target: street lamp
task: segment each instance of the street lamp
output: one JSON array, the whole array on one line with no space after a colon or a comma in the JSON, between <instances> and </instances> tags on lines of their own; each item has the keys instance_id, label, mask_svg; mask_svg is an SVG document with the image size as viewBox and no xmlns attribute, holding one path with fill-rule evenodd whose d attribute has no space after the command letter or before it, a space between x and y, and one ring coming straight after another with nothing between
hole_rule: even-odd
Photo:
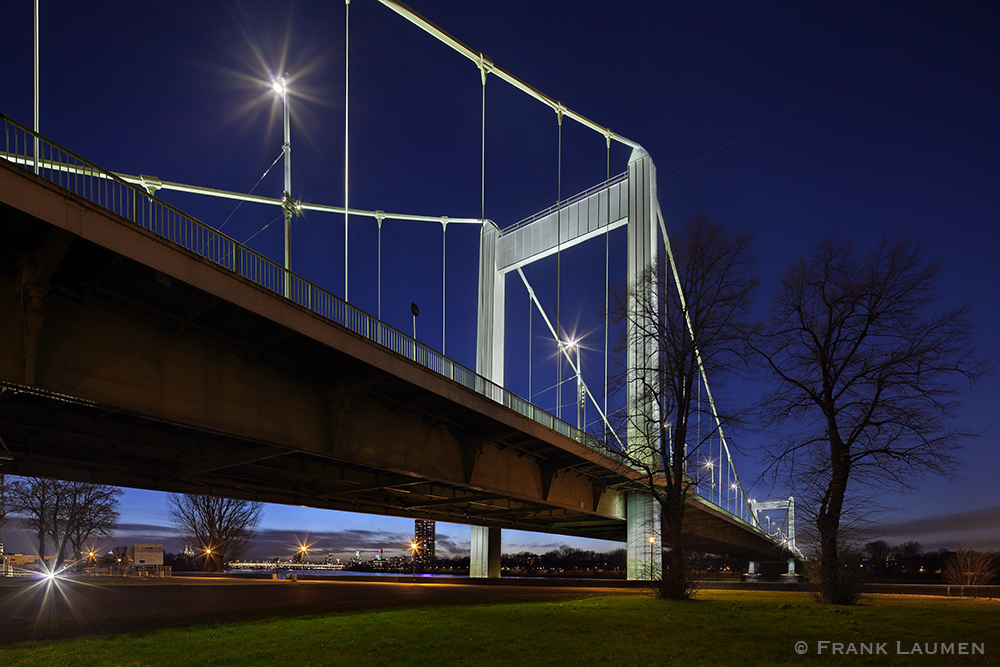
<instances>
[{"instance_id":1,"label":"street lamp","mask_svg":"<svg viewBox=\"0 0 1000 667\"><path fill-rule=\"evenodd\" d=\"M715 488L714 461L710 460L704 466L708 468L710 476L709 495L709 500L714 502Z\"/></svg>"},{"instance_id":2,"label":"street lamp","mask_svg":"<svg viewBox=\"0 0 1000 667\"><path fill-rule=\"evenodd\" d=\"M654 551L655 539L654 535L649 537L650 549L650 580L654 580Z\"/></svg>"},{"instance_id":3,"label":"street lamp","mask_svg":"<svg viewBox=\"0 0 1000 667\"><path fill-rule=\"evenodd\" d=\"M283 147L284 159L284 192L282 198L282 206L284 213L284 243L285 297L288 298L290 294L290 237L291 219L294 206L291 196L291 172L290 123L290 115L288 102L287 73L278 80L273 83L272 87L275 92L281 95L283 109L284 131L284 143Z\"/></svg>"},{"instance_id":4,"label":"street lamp","mask_svg":"<svg viewBox=\"0 0 1000 667\"><path fill-rule=\"evenodd\" d=\"M409 547L411 553L412 571L412 575L415 579L416 558L420 546L418 542L412 541Z\"/></svg>"},{"instance_id":5,"label":"street lamp","mask_svg":"<svg viewBox=\"0 0 1000 667\"><path fill-rule=\"evenodd\" d=\"M585 392L582 379L581 352L581 346L577 340L572 340L563 344L569 350L575 350L576 396L577 418L577 429L582 431L585 407Z\"/></svg>"}]
</instances>

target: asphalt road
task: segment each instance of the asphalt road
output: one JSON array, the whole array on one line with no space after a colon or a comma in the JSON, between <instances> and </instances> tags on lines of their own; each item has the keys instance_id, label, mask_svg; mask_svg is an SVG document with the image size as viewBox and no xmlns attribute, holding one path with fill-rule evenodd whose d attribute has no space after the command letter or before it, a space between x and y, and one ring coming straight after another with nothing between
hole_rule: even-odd
<instances>
[{"instance_id":1,"label":"asphalt road","mask_svg":"<svg viewBox=\"0 0 1000 667\"><path fill-rule=\"evenodd\" d=\"M313 615L435 605L490 604L571 599L594 596L643 594L642 589L531 585L484 585L465 582L404 583L339 580L307 581L281 581L175 577L171 579L138 581L107 578L81 578L47 582L0 582L0 645L32 640L84 635L147 632L160 628L277 617Z\"/></svg>"}]
</instances>

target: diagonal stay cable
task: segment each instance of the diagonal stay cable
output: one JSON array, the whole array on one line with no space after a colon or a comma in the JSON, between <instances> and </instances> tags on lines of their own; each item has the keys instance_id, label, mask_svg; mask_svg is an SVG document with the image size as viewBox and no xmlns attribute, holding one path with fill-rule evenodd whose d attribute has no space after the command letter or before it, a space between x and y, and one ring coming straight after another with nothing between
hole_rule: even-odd
<instances>
[{"instance_id":1,"label":"diagonal stay cable","mask_svg":"<svg viewBox=\"0 0 1000 667\"><path fill-rule=\"evenodd\" d=\"M246 195L243 199L241 199L234 209L222 224L218 228L219 232L238 209L246 200L246 198L250 196L256 188L268 174L275 165L281 159L285 152L283 147L283 149L269 167L265 171L257 182Z\"/></svg>"},{"instance_id":2,"label":"diagonal stay cable","mask_svg":"<svg viewBox=\"0 0 1000 667\"><path fill-rule=\"evenodd\" d=\"M259 230L252 235L244 241L243 241L241 245L246 245L251 240L258 235L264 231L269 227L275 222L284 218L284 213L266 224Z\"/></svg>"},{"instance_id":3,"label":"diagonal stay cable","mask_svg":"<svg viewBox=\"0 0 1000 667\"><path fill-rule=\"evenodd\" d=\"M560 342L556 331L521 268L518 268L517 271L526 287L530 297L534 302L540 313L553 338L561 352L560 358L565 357L568 363L575 373L579 372L572 358ZM585 382L583 382L584 388L591 402L598 412L606 427L616 439L624 451L624 446L616 431L612 428L606 416ZM560 386L559 382L552 387Z\"/></svg>"}]
</instances>

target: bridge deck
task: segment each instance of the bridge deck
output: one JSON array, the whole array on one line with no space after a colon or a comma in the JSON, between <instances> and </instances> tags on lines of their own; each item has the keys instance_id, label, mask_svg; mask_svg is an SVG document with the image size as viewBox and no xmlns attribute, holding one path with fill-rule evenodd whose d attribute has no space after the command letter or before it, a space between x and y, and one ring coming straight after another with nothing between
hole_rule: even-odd
<instances>
[{"instance_id":1,"label":"bridge deck","mask_svg":"<svg viewBox=\"0 0 1000 667\"><path fill-rule=\"evenodd\" d=\"M618 487L627 481L615 460L391 349L318 316L315 312L23 169L0 164L0 290L23 297L3 304L0 330L0 435L15 458L6 471L174 492L208 493L278 503L620 540L625 538L624 508ZM773 544L722 513L695 503L690 514L693 537L704 550L756 558L781 556Z\"/></svg>"}]
</instances>

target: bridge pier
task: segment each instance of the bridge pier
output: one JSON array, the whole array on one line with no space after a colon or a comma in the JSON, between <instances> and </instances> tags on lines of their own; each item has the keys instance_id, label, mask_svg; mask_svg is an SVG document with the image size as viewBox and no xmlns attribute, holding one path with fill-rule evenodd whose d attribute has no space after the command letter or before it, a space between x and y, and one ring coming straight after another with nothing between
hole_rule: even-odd
<instances>
[{"instance_id":1,"label":"bridge pier","mask_svg":"<svg viewBox=\"0 0 1000 667\"><path fill-rule=\"evenodd\" d=\"M501 529L497 527L478 526L474 525L471 528L470 570L470 578L500 578L501 538Z\"/></svg>"},{"instance_id":2,"label":"bridge pier","mask_svg":"<svg viewBox=\"0 0 1000 667\"><path fill-rule=\"evenodd\" d=\"M655 580L660 578L662 571L662 546L660 530L660 507L650 493L629 493L627 500L627 580Z\"/></svg>"}]
</instances>

